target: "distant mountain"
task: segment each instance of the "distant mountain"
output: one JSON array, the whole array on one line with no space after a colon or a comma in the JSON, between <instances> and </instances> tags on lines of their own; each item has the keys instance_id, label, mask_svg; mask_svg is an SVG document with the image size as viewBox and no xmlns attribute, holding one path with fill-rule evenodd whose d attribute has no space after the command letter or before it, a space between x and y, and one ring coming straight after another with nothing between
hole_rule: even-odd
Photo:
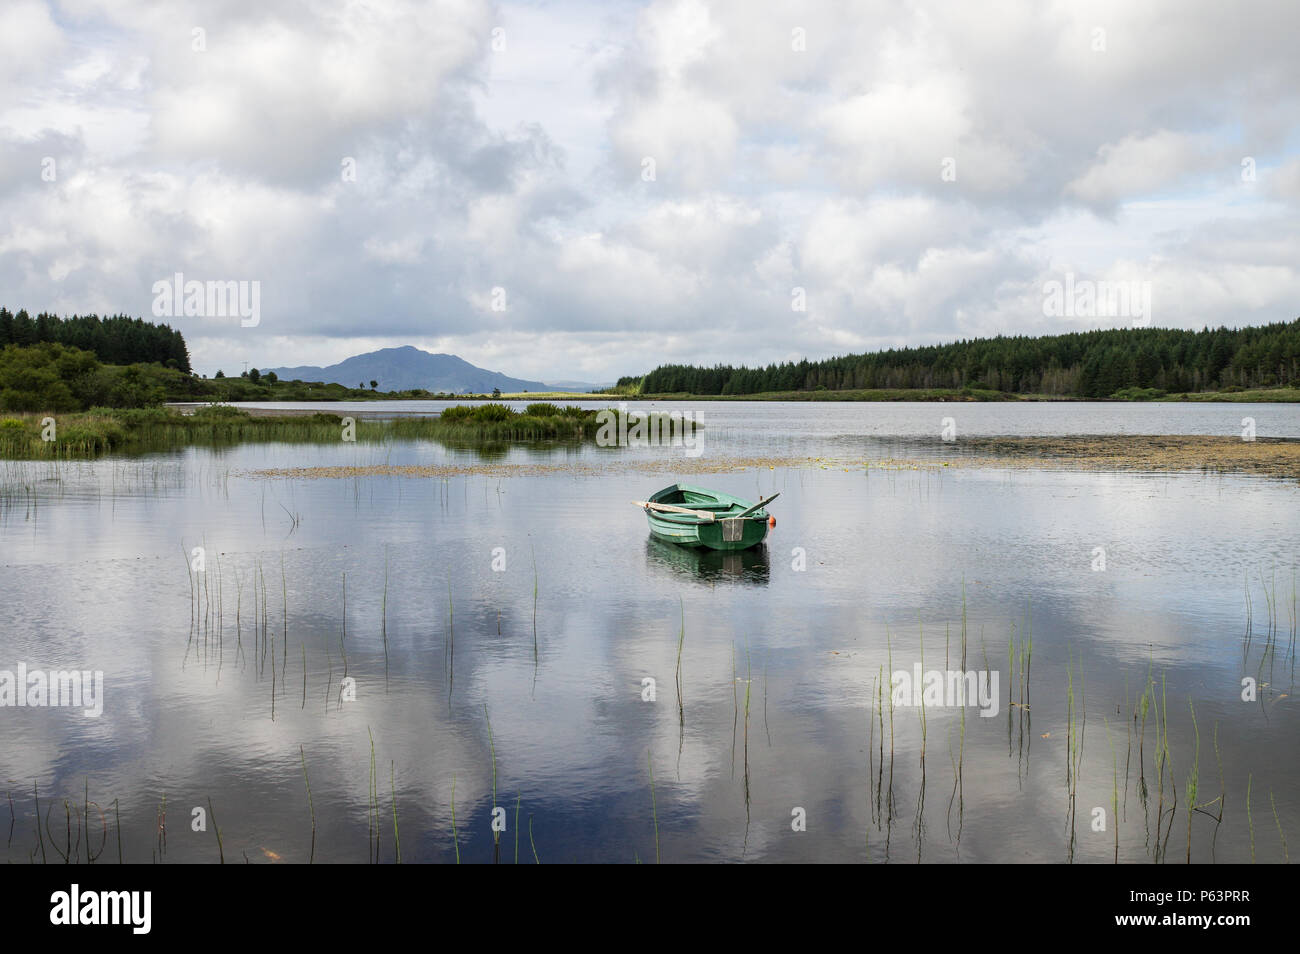
<instances>
[{"instance_id":1,"label":"distant mountain","mask_svg":"<svg viewBox=\"0 0 1300 954\"><path fill-rule=\"evenodd\" d=\"M260 369L263 374L271 370L282 380L316 381L368 387L371 380L378 381L378 390L393 391L417 389L449 393L491 393L495 388L505 392L562 390L590 390L600 386L566 381L563 386L516 378L477 367L454 355L430 353L411 346L384 349L351 357L337 364L326 367L303 366Z\"/></svg>"},{"instance_id":2,"label":"distant mountain","mask_svg":"<svg viewBox=\"0 0 1300 954\"><path fill-rule=\"evenodd\" d=\"M565 381L554 381L548 385L551 389L559 391L576 392L590 392L610 388L614 386L615 382L611 382L594 384L587 382Z\"/></svg>"}]
</instances>

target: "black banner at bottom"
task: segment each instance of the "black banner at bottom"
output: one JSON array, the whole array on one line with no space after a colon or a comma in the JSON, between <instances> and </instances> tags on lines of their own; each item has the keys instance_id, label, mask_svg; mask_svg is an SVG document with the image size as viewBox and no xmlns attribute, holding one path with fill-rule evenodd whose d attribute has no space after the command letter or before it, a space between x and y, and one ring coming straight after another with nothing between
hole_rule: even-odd
<instances>
[{"instance_id":1,"label":"black banner at bottom","mask_svg":"<svg viewBox=\"0 0 1300 954\"><path fill-rule=\"evenodd\" d=\"M879 920L880 927L924 937L940 921L1001 935L1010 928L1024 942L1043 932L1074 938L1184 939L1196 933L1209 938L1261 940L1294 931L1295 913L1286 909L1276 872L1260 867L944 866L861 867L850 874L841 866L802 866L799 871L677 867L665 881L617 883L608 870L592 883L593 872L573 865L538 882L530 877L503 881L503 873L429 866L258 866L8 866L0 877L7 941L40 934L83 941L97 937L129 943L156 939L171 942L233 930L262 944L279 940L371 943L393 929L429 930L435 917L454 922L487 914L494 931L512 924L529 933L559 917L588 929L606 924L643 930L663 918L700 913L691 924L714 923L730 933L737 925L719 914L762 898L764 925L783 918L834 917L839 913ZM525 919L534 905L540 914L536 922ZM648 886L668 894L647 894Z\"/></svg>"}]
</instances>

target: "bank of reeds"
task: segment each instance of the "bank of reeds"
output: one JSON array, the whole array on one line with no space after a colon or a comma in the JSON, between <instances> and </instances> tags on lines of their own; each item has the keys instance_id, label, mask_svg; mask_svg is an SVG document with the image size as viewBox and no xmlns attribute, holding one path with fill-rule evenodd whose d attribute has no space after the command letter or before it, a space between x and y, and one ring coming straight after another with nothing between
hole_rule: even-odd
<instances>
[{"instance_id":1,"label":"bank of reeds","mask_svg":"<svg viewBox=\"0 0 1300 954\"><path fill-rule=\"evenodd\" d=\"M500 403L453 405L438 416L405 417L391 420L352 419L333 413L288 416L256 416L230 405L208 405L186 415L165 407L137 409L93 408L86 412L46 415L35 413L8 414L0 418L0 459L90 458L106 453L143 453L164 451L186 446L225 446L254 442L329 443L344 441L379 443L393 439L433 439L452 443L527 440L595 440L603 424L597 409L534 402L520 412ZM626 433L631 433L641 418L659 435L699 426L690 420L671 420L667 413L628 413Z\"/></svg>"}]
</instances>

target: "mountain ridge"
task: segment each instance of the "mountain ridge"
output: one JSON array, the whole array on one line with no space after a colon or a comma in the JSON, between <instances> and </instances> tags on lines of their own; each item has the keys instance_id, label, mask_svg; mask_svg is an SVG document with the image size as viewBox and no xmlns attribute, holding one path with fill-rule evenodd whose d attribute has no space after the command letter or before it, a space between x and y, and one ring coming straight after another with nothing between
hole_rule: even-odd
<instances>
[{"instance_id":1,"label":"mountain ridge","mask_svg":"<svg viewBox=\"0 0 1300 954\"><path fill-rule=\"evenodd\" d=\"M553 385L539 381L518 378L476 366L456 355L428 352L410 345L405 345L352 356L330 366L291 366L260 369L262 373L273 372L282 380L296 379L365 387L374 379L382 391L396 391L420 389L443 393L490 393L495 389L507 392L562 390L593 390L603 385L568 381Z\"/></svg>"}]
</instances>

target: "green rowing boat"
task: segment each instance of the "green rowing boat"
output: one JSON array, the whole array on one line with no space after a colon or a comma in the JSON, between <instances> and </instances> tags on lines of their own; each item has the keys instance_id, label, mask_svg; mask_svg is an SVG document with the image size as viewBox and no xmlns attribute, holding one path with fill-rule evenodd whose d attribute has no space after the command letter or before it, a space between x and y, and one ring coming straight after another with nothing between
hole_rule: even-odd
<instances>
[{"instance_id":1,"label":"green rowing boat","mask_svg":"<svg viewBox=\"0 0 1300 954\"><path fill-rule=\"evenodd\" d=\"M651 533L657 538L684 546L729 551L750 549L764 540L770 527L775 525L775 519L766 512L765 507L777 494L753 503L722 492L709 490L678 483L666 488L653 495L649 501L632 501L645 510Z\"/></svg>"}]
</instances>

